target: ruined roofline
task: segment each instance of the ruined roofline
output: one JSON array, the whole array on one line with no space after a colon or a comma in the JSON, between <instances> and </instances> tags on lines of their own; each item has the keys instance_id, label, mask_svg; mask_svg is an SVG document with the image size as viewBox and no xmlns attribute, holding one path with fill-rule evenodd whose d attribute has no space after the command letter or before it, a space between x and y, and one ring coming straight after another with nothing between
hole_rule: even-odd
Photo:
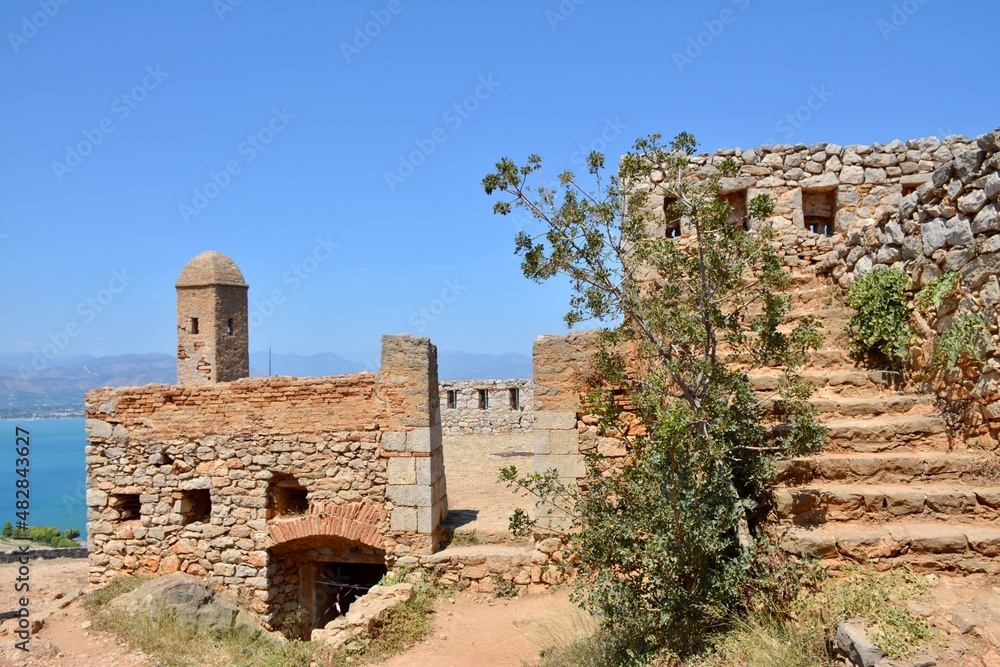
<instances>
[{"instance_id":1,"label":"ruined roofline","mask_svg":"<svg viewBox=\"0 0 1000 667\"><path fill-rule=\"evenodd\" d=\"M997 131L992 130L970 138L966 135L948 135L943 138L935 136L904 140L894 139L886 143L876 142L869 144L838 144L834 142L792 143L763 144L746 147L723 147L711 152L700 152L691 156L692 158L719 157L733 157L754 150L764 153L808 150L810 153L831 148L849 150L868 149L875 152L895 152L900 149L907 150L920 150L929 145L941 146L970 145L974 146L979 138Z\"/></svg>"}]
</instances>

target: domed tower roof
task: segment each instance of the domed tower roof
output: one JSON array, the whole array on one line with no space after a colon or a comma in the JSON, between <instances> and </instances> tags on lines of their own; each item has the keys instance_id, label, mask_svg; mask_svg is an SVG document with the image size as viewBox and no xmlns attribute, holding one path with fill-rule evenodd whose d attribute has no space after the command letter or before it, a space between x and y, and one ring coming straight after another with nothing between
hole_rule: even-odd
<instances>
[{"instance_id":1,"label":"domed tower roof","mask_svg":"<svg viewBox=\"0 0 1000 667\"><path fill-rule=\"evenodd\" d=\"M198 255L188 262L182 270L175 287L195 287L215 285L247 286L241 272L235 263L227 256L216 251L207 251Z\"/></svg>"}]
</instances>

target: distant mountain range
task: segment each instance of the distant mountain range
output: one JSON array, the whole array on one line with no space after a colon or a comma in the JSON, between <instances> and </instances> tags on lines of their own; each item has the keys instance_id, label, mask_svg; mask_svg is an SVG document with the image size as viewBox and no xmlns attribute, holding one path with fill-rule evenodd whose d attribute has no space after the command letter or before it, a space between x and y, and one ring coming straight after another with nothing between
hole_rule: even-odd
<instances>
[{"instance_id":1,"label":"distant mountain range","mask_svg":"<svg viewBox=\"0 0 1000 667\"><path fill-rule=\"evenodd\" d=\"M106 386L138 386L154 383L172 384L176 382L176 361L172 355L157 353L97 357L88 355L60 358L48 361L29 353L0 353L0 419L77 416L82 414L84 394L91 389ZM476 354L457 351L439 352L439 376L441 380L531 378L531 359L525 355L512 353L498 355ZM310 377L346 374L365 370L363 364L350 361L331 353L310 355L273 354L271 358L271 374ZM250 353L251 377L268 375L268 352Z\"/></svg>"}]
</instances>

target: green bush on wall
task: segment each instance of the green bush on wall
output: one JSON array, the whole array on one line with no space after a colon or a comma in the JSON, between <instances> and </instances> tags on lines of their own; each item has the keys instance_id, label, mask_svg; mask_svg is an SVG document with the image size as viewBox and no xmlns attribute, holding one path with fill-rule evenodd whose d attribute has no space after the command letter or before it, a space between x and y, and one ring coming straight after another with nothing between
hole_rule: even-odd
<instances>
[{"instance_id":1,"label":"green bush on wall","mask_svg":"<svg viewBox=\"0 0 1000 667\"><path fill-rule=\"evenodd\" d=\"M858 277L849 289L846 299L847 304L856 311L845 327L852 344L852 352L856 358L877 362L883 357L894 367L902 366L907 358L909 345L914 333L910 325L906 292L910 286L910 279L898 269L878 268Z\"/></svg>"}]
</instances>

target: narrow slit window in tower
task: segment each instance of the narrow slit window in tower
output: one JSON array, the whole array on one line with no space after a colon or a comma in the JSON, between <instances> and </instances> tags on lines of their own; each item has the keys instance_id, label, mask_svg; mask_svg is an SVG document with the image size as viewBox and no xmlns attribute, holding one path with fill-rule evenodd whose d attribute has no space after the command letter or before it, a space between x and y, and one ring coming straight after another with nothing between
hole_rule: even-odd
<instances>
[{"instance_id":1,"label":"narrow slit window in tower","mask_svg":"<svg viewBox=\"0 0 1000 667\"><path fill-rule=\"evenodd\" d=\"M478 392L478 405L479 409L484 410L488 408L488 391L485 389L479 389Z\"/></svg>"},{"instance_id":2,"label":"narrow slit window in tower","mask_svg":"<svg viewBox=\"0 0 1000 667\"><path fill-rule=\"evenodd\" d=\"M234 333L233 319L229 318L227 321L227 335L233 335Z\"/></svg>"},{"instance_id":3,"label":"narrow slit window in tower","mask_svg":"<svg viewBox=\"0 0 1000 667\"><path fill-rule=\"evenodd\" d=\"M509 396L510 408L513 410L518 410L520 406L519 401L519 388L510 388L509 391Z\"/></svg>"},{"instance_id":4,"label":"narrow slit window in tower","mask_svg":"<svg viewBox=\"0 0 1000 667\"><path fill-rule=\"evenodd\" d=\"M805 228L813 233L831 237L834 232L834 224L836 212L837 191L833 189L827 190L802 190L802 208Z\"/></svg>"},{"instance_id":5,"label":"narrow slit window in tower","mask_svg":"<svg viewBox=\"0 0 1000 667\"><path fill-rule=\"evenodd\" d=\"M198 318L192 317L190 321L189 333L194 334L199 334Z\"/></svg>"},{"instance_id":6,"label":"narrow slit window in tower","mask_svg":"<svg viewBox=\"0 0 1000 667\"><path fill-rule=\"evenodd\" d=\"M457 408L457 390L447 390L447 406L449 409L453 409Z\"/></svg>"}]
</instances>

